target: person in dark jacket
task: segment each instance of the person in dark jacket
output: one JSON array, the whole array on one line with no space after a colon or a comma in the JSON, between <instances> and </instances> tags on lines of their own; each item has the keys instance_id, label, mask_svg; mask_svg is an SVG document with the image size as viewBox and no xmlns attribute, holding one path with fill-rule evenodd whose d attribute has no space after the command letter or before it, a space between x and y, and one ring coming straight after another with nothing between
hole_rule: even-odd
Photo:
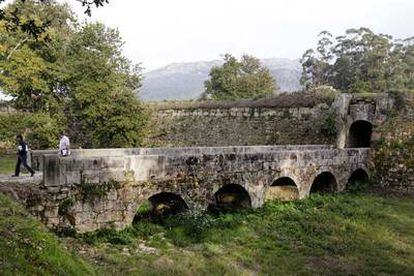
<instances>
[{"instance_id":1,"label":"person in dark jacket","mask_svg":"<svg viewBox=\"0 0 414 276\"><path fill-rule=\"evenodd\" d=\"M15 174L11 176L16 177L18 177L20 172L20 169L21 163L30 173L32 177L35 173L33 169L29 167L27 163L27 159L28 147L26 143L23 139L22 135L17 135L16 138L18 145L18 157L15 169Z\"/></svg>"}]
</instances>

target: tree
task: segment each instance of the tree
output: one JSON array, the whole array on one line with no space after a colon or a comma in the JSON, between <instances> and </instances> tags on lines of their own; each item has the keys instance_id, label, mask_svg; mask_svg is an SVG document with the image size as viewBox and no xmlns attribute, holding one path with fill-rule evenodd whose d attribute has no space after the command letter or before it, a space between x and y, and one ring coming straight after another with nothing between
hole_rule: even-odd
<instances>
[{"instance_id":1,"label":"tree","mask_svg":"<svg viewBox=\"0 0 414 276\"><path fill-rule=\"evenodd\" d=\"M209 75L211 78L204 83L205 91L202 97L218 100L230 99L251 98L273 94L276 90L276 83L268 69L262 66L257 58L247 55L243 55L240 61L231 55L227 53L224 57L224 64L221 66L217 66L212 68Z\"/></svg>"},{"instance_id":2,"label":"tree","mask_svg":"<svg viewBox=\"0 0 414 276\"><path fill-rule=\"evenodd\" d=\"M14 31L19 30L26 33L34 38L38 38L49 26L49 22L38 22L35 20L27 20L26 18L22 18L19 13L18 5L17 4L13 11L7 13L4 9L0 9L0 20L6 21L6 31ZM85 9L85 14L91 17L92 6L100 7L105 4L109 3L109 0L74 0L80 3ZM54 0L17 0L23 5L28 2L33 2L37 4L54 4ZM0 4L5 1L7 0L0 0Z\"/></svg>"},{"instance_id":3,"label":"tree","mask_svg":"<svg viewBox=\"0 0 414 276\"><path fill-rule=\"evenodd\" d=\"M390 81L392 86L399 90L403 89L410 90L414 90L414 36L406 39L401 40L397 40L394 46L394 51L392 52L391 65L388 69L390 71L389 74L393 76Z\"/></svg>"},{"instance_id":4,"label":"tree","mask_svg":"<svg viewBox=\"0 0 414 276\"><path fill-rule=\"evenodd\" d=\"M332 38L332 34L326 31L322 31L318 36L320 39L318 43L316 51L312 49L307 50L303 55L301 61L303 69L302 73L301 82L306 88L310 88L310 86L319 86L328 83L331 71L330 63L333 58L333 54L330 48L333 43Z\"/></svg>"},{"instance_id":5,"label":"tree","mask_svg":"<svg viewBox=\"0 0 414 276\"><path fill-rule=\"evenodd\" d=\"M76 136L82 139L84 145L90 147L117 147L124 146L131 147L140 145L144 127L148 119L148 115L144 106L139 102L134 93L141 85L141 67L130 64L132 63L122 56L121 48L123 43L117 30L107 28L100 23L86 25L77 33L73 36L67 50L66 68L68 77L68 85L70 93L70 106L72 122L71 127L72 132L76 132Z\"/></svg>"},{"instance_id":6,"label":"tree","mask_svg":"<svg viewBox=\"0 0 414 276\"><path fill-rule=\"evenodd\" d=\"M321 33L316 51L312 49L306 51L301 60L303 70L301 82L307 87L323 85L330 85L340 90L347 92L379 92L388 91L392 89L412 89L412 75L414 71L412 64L414 55L412 49L413 47L411 38L402 41L394 40L391 36L382 34L376 34L367 28L361 28L357 29L348 29L344 35L332 40L332 36L326 32Z\"/></svg>"},{"instance_id":7,"label":"tree","mask_svg":"<svg viewBox=\"0 0 414 276\"><path fill-rule=\"evenodd\" d=\"M34 21L39 23L48 22L49 26L40 36L36 38L19 29L12 32L4 31L7 24L5 20L0 20L0 65L1 70L0 74L0 86L3 91L15 98L14 102L16 107L32 111L36 111L43 110L53 112L60 110L59 102L62 96L59 83L61 78L59 70L64 47L74 30L75 19L67 5L62 5L55 3L43 4L39 4L33 1L17 1L6 7L5 12L9 13L17 10L19 18L29 21Z\"/></svg>"},{"instance_id":8,"label":"tree","mask_svg":"<svg viewBox=\"0 0 414 276\"><path fill-rule=\"evenodd\" d=\"M78 24L69 7L50 1L46 5L32 1L17 1L4 9L6 13L14 10L18 5L19 17L38 22L49 22L49 27L36 38L18 29L0 34L0 90L14 97L13 103L16 108L27 110L35 114L41 114L40 118L44 123L49 115L51 123L69 129L74 143L84 147L131 147L140 145L145 131L145 126L148 119L148 112L141 102L135 97L135 92L141 85L141 69L122 55L123 42L118 31L98 23L90 24ZM55 127L51 125L43 131L53 130L52 136L62 127ZM8 23L4 20L0 20L0 30ZM47 144L42 142L41 146Z\"/></svg>"}]
</instances>

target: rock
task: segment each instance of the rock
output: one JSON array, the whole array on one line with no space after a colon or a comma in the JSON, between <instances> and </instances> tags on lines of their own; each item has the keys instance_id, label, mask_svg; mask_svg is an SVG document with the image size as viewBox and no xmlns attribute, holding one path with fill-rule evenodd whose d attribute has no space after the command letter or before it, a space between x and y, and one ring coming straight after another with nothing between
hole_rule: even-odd
<instances>
[{"instance_id":1,"label":"rock","mask_svg":"<svg viewBox=\"0 0 414 276\"><path fill-rule=\"evenodd\" d=\"M146 246L145 244L141 243L140 245L139 243L138 249L136 251L137 253L152 254L156 255L159 254L159 250L155 248Z\"/></svg>"}]
</instances>

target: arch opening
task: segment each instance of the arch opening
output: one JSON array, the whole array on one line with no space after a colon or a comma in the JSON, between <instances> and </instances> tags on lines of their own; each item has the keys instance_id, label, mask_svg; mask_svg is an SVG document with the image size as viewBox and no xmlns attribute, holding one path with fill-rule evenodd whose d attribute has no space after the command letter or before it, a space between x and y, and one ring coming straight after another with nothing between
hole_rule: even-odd
<instances>
[{"instance_id":1,"label":"arch opening","mask_svg":"<svg viewBox=\"0 0 414 276\"><path fill-rule=\"evenodd\" d=\"M299 190L294 180L289 177L282 177L277 179L272 183L270 187L268 187L265 193L265 201L274 200L288 201L293 200L299 199Z\"/></svg>"},{"instance_id":2,"label":"arch opening","mask_svg":"<svg viewBox=\"0 0 414 276\"><path fill-rule=\"evenodd\" d=\"M214 195L215 202L209 205L208 210L212 212L220 212L233 211L242 209L251 208L251 199L249 194L244 187L236 184L231 184L221 187Z\"/></svg>"},{"instance_id":3,"label":"arch opening","mask_svg":"<svg viewBox=\"0 0 414 276\"><path fill-rule=\"evenodd\" d=\"M150 221L156 223L163 224L168 217L185 212L189 209L188 206L182 197L176 194L167 192L162 192L152 196L147 200L140 205L137 209L135 215L133 219L133 224L139 223L143 221Z\"/></svg>"},{"instance_id":4,"label":"arch opening","mask_svg":"<svg viewBox=\"0 0 414 276\"><path fill-rule=\"evenodd\" d=\"M335 192L337 184L335 177L332 173L328 172L323 172L317 176L314 180L311 187L310 193L323 193L321 194L331 193Z\"/></svg>"},{"instance_id":5,"label":"arch opening","mask_svg":"<svg viewBox=\"0 0 414 276\"><path fill-rule=\"evenodd\" d=\"M182 213L188 210L188 206L184 200L178 195L173 193L165 192L161 192L150 197L147 202L143 204L138 208L137 213L134 219L134 221L145 218L161 218Z\"/></svg>"},{"instance_id":6,"label":"arch opening","mask_svg":"<svg viewBox=\"0 0 414 276\"><path fill-rule=\"evenodd\" d=\"M359 148L370 147L371 143L371 139L373 126L370 122L362 120L358 120L360 121L355 121L351 126L349 130L348 143L348 147L353 148Z\"/></svg>"},{"instance_id":7,"label":"arch opening","mask_svg":"<svg viewBox=\"0 0 414 276\"><path fill-rule=\"evenodd\" d=\"M358 189L362 184L362 186L366 183L367 183L369 179L369 175L368 174L365 170L360 168L361 169L358 169L353 172L348 180L347 187L347 189L353 190Z\"/></svg>"}]
</instances>

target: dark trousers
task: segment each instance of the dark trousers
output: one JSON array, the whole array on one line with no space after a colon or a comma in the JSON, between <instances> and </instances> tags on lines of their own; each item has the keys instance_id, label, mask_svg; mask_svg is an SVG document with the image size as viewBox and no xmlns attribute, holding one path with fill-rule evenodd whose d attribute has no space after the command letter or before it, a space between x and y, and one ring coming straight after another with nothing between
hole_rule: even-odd
<instances>
[{"instance_id":1,"label":"dark trousers","mask_svg":"<svg viewBox=\"0 0 414 276\"><path fill-rule=\"evenodd\" d=\"M15 175L18 176L20 172L20 168L21 164L32 174L34 174L34 170L28 166L27 161L27 156L18 156L18 158L15 169Z\"/></svg>"}]
</instances>

